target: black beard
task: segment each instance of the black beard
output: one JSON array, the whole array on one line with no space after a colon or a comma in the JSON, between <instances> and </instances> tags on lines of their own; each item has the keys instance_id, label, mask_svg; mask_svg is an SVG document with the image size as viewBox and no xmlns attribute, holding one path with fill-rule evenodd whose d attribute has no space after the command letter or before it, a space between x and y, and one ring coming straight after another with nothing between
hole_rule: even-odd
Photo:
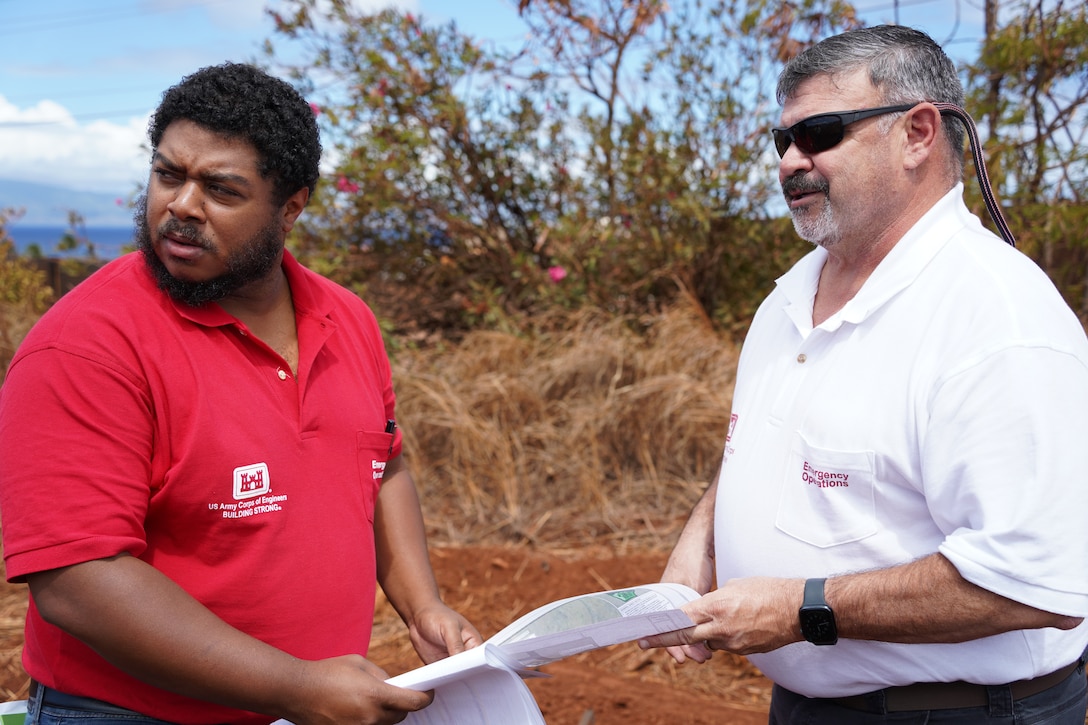
<instances>
[{"instance_id":1,"label":"black beard","mask_svg":"<svg viewBox=\"0 0 1088 725\"><path fill-rule=\"evenodd\" d=\"M134 212L135 240L147 267L156 281L158 288L166 293L174 300L193 307L200 307L223 299L244 286L264 278L273 270L279 261L283 245L276 222L272 221L257 232L238 249L230 254L226 261L227 271L217 277L202 281L190 281L177 278L170 273L155 251L147 217L146 192L137 199ZM201 235L193 226L171 219L158 228L159 234L168 233L178 234L210 251L215 251L215 245Z\"/></svg>"}]
</instances>

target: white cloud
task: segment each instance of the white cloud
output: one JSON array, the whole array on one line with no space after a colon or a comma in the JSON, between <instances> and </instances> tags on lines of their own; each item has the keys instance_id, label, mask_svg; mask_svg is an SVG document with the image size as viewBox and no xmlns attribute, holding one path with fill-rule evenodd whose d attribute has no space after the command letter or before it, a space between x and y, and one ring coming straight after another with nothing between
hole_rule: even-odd
<instances>
[{"instance_id":1,"label":"white cloud","mask_svg":"<svg viewBox=\"0 0 1088 725\"><path fill-rule=\"evenodd\" d=\"M131 118L123 124L104 121L79 123L67 109L52 101L42 101L28 108L19 108L0 96L0 164L5 177L80 190L126 195L147 176L148 154L141 146L146 136L147 116Z\"/></svg>"},{"instance_id":2,"label":"white cloud","mask_svg":"<svg viewBox=\"0 0 1088 725\"><path fill-rule=\"evenodd\" d=\"M154 68L159 75L169 77L159 90L141 95L147 105L147 110L124 120L87 120L89 114L47 99L22 108L0 94L0 166L4 177L83 191L95 191L126 196L147 179L148 153L145 147L148 116L165 88L200 67L222 62L224 49L216 50L206 44L191 44L161 48L137 46L129 48L123 41L117 44L115 53L93 61L93 75L102 78L130 77L141 69ZM252 29L265 21L264 8L271 4L264 0L233 0L204 4L209 21L221 28ZM373 12L389 6L407 11L416 11L417 0L351 0L359 12ZM147 0L145 6L158 18L192 5L191 0ZM227 52L231 60L243 61L251 59L239 50L240 43ZM101 104L124 104L136 111L131 103L110 98Z\"/></svg>"}]
</instances>

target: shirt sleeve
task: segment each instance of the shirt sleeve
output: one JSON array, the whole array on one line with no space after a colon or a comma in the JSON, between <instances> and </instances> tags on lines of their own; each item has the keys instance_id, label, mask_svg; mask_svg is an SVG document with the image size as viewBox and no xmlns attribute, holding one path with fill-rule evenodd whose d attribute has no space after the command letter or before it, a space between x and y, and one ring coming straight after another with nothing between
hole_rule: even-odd
<instances>
[{"instance_id":1,"label":"shirt sleeve","mask_svg":"<svg viewBox=\"0 0 1088 725\"><path fill-rule=\"evenodd\" d=\"M1088 447L1085 443L1085 413L1088 409L1088 371L1083 360L1066 351L1036 343L989 352L949 373L934 394L923 454L925 492L934 519L948 535L939 549L966 579L988 590L1046 611L1073 616L1088 616L1088 529L1080 512L1088 511Z\"/></svg>"},{"instance_id":2,"label":"shirt sleeve","mask_svg":"<svg viewBox=\"0 0 1088 725\"><path fill-rule=\"evenodd\" d=\"M28 574L128 552L137 556L146 546L143 524L149 501L153 429L151 405L145 387L134 373L96 355L47 345L18 355L0 391L0 509L3 515L3 542L8 581L23 581Z\"/></svg>"}]
</instances>

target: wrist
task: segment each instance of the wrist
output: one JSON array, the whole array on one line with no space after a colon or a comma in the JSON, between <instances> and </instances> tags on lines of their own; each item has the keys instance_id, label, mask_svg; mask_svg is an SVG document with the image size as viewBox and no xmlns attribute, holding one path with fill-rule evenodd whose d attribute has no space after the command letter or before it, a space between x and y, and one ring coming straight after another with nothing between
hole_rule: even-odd
<instances>
[{"instance_id":1,"label":"wrist","mask_svg":"<svg viewBox=\"0 0 1088 725\"><path fill-rule=\"evenodd\" d=\"M833 645L839 640L834 612L828 604L824 594L825 578L807 579L804 588L804 592L801 606L798 611L798 617L802 636L807 641L815 645Z\"/></svg>"}]
</instances>

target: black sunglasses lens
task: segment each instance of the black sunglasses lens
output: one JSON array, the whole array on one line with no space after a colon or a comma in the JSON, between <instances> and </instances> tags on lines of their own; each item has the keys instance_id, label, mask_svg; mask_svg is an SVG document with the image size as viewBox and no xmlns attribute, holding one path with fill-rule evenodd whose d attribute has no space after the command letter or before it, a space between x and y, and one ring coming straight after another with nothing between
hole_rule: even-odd
<instances>
[{"instance_id":1,"label":"black sunglasses lens","mask_svg":"<svg viewBox=\"0 0 1088 725\"><path fill-rule=\"evenodd\" d=\"M772 131L775 146L780 158L784 156L792 141L792 131L789 129L780 129L774 128Z\"/></svg>"},{"instance_id":2,"label":"black sunglasses lens","mask_svg":"<svg viewBox=\"0 0 1088 725\"><path fill-rule=\"evenodd\" d=\"M792 130L794 141L804 153L816 153L830 149L842 141L844 134L844 126L840 117L835 115L807 119L794 126Z\"/></svg>"},{"instance_id":3,"label":"black sunglasses lens","mask_svg":"<svg viewBox=\"0 0 1088 725\"><path fill-rule=\"evenodd\" d=\"M836 115L827 115L806 119L787 129L771 129L776 149L780 157L784 156L791 143L796 143L800 150L806 153L816 153L830 149L842 141L844 134L844 125L840 116Z\"/></svg>"}]
</instances>

